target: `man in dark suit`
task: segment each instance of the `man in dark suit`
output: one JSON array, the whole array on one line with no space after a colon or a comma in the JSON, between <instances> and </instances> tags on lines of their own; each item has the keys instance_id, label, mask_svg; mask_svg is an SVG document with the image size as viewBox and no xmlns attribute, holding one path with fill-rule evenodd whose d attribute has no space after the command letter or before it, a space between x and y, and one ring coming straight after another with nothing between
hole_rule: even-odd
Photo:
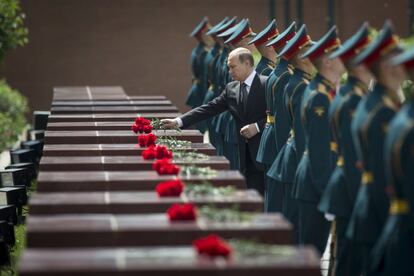
<instances>
[{"instance_id":1,"label":"man in dark suit","mask_svg":"<svg viewBox=\"0 0 414 276\"><path fill-rule=\"evenodd\" d=\"M225 111L230 111L235 118L238 129L240 129L239 141L240 169L245 176L247 181L247 188L253 188L264 194L264 174L263 167L255 161L261 137L266 121L265 85L267 77L259 76L255 71L253 57L250 51L244 48L237 48L229 54L228 61L229 73L234 81L227 84L221 95L209 102L188 112L181 116L174 119L166 119L162 120L165 126L171 128L177 126L185 128L203 120L207 119Z\"/></svg>"}]
</instances>

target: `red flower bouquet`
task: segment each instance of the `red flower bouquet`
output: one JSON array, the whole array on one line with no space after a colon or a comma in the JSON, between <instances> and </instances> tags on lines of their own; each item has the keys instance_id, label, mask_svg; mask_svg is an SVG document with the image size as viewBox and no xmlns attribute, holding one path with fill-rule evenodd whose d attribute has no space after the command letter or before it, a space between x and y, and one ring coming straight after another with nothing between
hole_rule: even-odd
<instances>
[{"instance_id":1,"label":"red flower bouquet","mask_svg":"<svg viewBox=\"0 0 414 276\"><path fill-rule=\"evenodd\" d=\"M172 158L173 156L172 151L168 150L168 148L164 146L160 145L159 145L155 147L156 153L156 157L157 159L168 158Z\"/></svg>"},{"instance_id":2,"label":"red flower bouquet","mask_svg":"<svg viewBox=\"0 0 414 276\"><path fill-rule=\"evenodd\" d=\"M187 204L173 204L167 211L168 216L171 222L172 221L192 221L196 219L196 209L194 205L190 203L185 203Z\"/></svg>"},{"instance_id":3,"label":"red flower bouquet","mask_svg":"<svg viewBox=\"0 0 414 276\"><path fill-rule=\"evenodd\" d=\"M157 139L157 136L151 133L150 133L146 135L144 134L142 134L138 136L138 143L140 146L141 147L148 147L152 145L156 146L155 145L155 143Z\"/></svg>"},{"instance_id":4,"label":"red flower bouquet","mask_svg":"<svg viewBox=\"0 0 414 276\"><path fill-rule=\"evenodd\" d=\"M156 160L153 164L152 167L158 174L163 175L176 175L179 173L180 169L179 167L171 163L171 159L167 158L163 158L163 159Z\"/></svg>"},{"instance_id":5,"label":"red flower bouquet","mask_svg":"<svg viewBox=\"0 0 414 276\"><path fill-rule=\"evenodd\" d=\"M212 257L218 256L222 256L226 257L230 255L232 251L232 249L230 245L225 241L218 236L214 234L211 234L206 237L198 239L193 241L193 245L199 254L205 254Z\"/></svg>"},{"instance_id":6,"label":"red flower bouquet","mask_svg":"<svg viewBox=\"0 0 414 276\"><path fill-rule=\"evenodd\" d=\"M171 197L176 196L174 197L180 196L183 191L185 187L184 183L181 180L177 179L178 180L167 181L158 183L156 187L156 191L159 197Z\"/></svg>"},{"instance_id":7,"label":"red flower bouquet","mask_svg":"<svg viewBox=\"0 0 414 276\"><path fill-rule=\"evenodd\" d=\"M146 160L151 159L155 159L156 157L156 149L155 151L156 146L152 145L150 146L146 149L142 151L141 156Z\"/></svg>"},{"instance_id":8,"label":"red flower bouquet","mask_svg":"<svg viewBox=\"0 0 414 276\"><path fill-rule=\"evenodd\" d=\"M135 133L141 133L145 132L146 133L150 133L152 130L151 121L142 117L137 117L134 123L133 125L132 123L131 130Z\"/></svg>"}]
</instances>

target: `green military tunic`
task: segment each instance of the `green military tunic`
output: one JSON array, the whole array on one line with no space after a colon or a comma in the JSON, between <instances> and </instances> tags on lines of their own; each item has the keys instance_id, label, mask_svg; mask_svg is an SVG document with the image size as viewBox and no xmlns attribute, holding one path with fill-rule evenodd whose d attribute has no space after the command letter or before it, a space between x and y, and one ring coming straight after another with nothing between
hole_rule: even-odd
<instances>
[{"instance_id":1,"label":"green military tunic","mask_svg":"<svg viewBox=\"0 0 414 276\"><path fill-rule=\"evenodd\" d=\"M355 143L359 160L363 165L363 171L361 181L361 185L358 192L353 212L351 216L346 235L359 250L360 256L357 256L363 261L362 270L366 273L371 265L369 255L375 243L378 239L381 233L387 217L389 205L389 201L386 191L386 183L384 169L384 140L388 129L388 125L395 114L396 108L386 94L386 88L378 82L372 92L367 95L361 102L356 112L352 125L352 133Z\"/></svg>"},{"instance_id":2,"label":"green military tunic","mask_svg":"<svg viewBox=\"0 0 414 276\"><path fill-rule=\"evenodd\" d=\"M192 85L187 95L186 104L192 108L200 106L203 102L207 88L207 81L202 81L202 77L204 73L204 62L208 49L203 42L199 42L197 46L193 50L191 56L191 67L193 76L192 79Z\"/></svg>"},{"instance_id":3,"label":"green military tunic","mask_svg":"<svg viewBox=\"0 0 414 276\"><path fill-rule=\"evenodd\" d=\"M295 197L299 202L299 242L302 244L311 244L315 246L321 254L324 252L329 233L330 223L325 219L324 214L317 209L317 205L330 177L333 170L335 157L332 151L331 144L332 141L330 132L329 117L328 113L332 98L331 93L335 88L329 81L319 74L317 74L307 87L304 93L301 110L301 115L305 141L305 150L300 161L295 175L293 191Z\"/></svg>"}]
</instances>

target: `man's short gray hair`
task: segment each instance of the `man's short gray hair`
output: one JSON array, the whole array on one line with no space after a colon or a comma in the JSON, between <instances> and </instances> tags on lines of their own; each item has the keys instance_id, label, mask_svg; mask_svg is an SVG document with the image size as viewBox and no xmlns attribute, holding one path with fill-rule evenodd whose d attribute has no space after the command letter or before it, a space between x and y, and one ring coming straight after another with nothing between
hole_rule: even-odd
<instances>
[{"instance_id":1,"label":"man's short gray hair","mask_svg":"<svg viewBox=\"0 0 414 276\"><path fill-rule=\"evenodd\" d=\"M242 63L246 62L247 60L252 67L254 66L254 61L252 53L247 49L242 47L239 47L230 52L229 57L232 56L238 56L239 61Z\"/></svg>"}]
</instances>

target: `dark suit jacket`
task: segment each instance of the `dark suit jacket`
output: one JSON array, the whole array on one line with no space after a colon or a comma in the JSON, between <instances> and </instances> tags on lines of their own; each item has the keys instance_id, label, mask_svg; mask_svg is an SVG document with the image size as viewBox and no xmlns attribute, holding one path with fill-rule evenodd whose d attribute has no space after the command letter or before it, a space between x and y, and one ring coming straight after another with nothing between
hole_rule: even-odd
<instances>
[{"instance_id":1,"label":"dark suit jacket","mask_svg":"<svg viewBox=\"0 0 414 276\"><path fill-rule=\"evenodd\" d=\"M253 161L258 169L263 170L262 166L256 162L256 157L261 138L261 134L264 128L266 121L266 111L265 88L267 77L256 74L251 86L248 96L246 112L244 112L243 105L240 101L240 81L234 81L227 84L222 94L208 103L189 111L180 117L183 123L183 129L203 120L207 119L225 111L230 111L234 118L239 129L248 124L257 123L259 127L260 132L249 140L247 140L238 133L239 139L240 167L241 172L245 172L245 167L246 141L251 155L250 157Z\"/></svg>"}]
</instances>

